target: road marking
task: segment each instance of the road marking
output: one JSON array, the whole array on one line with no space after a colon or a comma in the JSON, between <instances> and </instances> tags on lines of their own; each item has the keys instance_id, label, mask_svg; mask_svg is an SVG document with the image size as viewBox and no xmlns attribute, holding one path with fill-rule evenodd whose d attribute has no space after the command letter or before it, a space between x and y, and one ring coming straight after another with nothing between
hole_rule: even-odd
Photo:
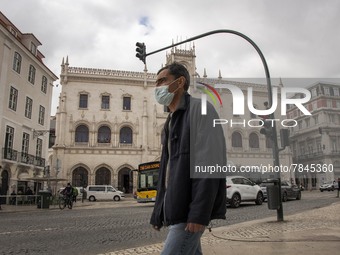
<instances>
[{"instance_id":1,"label":"road marking","mask_svg":"<svg viewBox=\"0 0 340 255\"><path fill-rule=\"evenodd\" d=\"M57 228L45 228L47 229L43 229L29 230L22 230L18 231L6 232L0 232L0 235L17 234L24 233L40 232L45 231L53 231L59 229Z\"/></svg>"}]
</instances>

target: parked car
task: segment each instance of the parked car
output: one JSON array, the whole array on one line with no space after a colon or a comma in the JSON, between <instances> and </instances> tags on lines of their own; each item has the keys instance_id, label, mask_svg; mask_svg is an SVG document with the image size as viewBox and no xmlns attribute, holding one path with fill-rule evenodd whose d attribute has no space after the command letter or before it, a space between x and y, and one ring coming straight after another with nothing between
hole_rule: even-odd
<instances>
[{"instance_id":1,"label":"parked car","mask_svg":"<svg viewBox=\"0 0 340 255\"><path fill-rule=\"evenodd\" d=\"M282 201L285 202L289 199L292 199L301 200L301 192L300 188L296 185L286 181L282 181L281 184Z\"/></svg>"},{"instance_id":2,"label":"parked car","mask_svg":"<svg viewBox=\"0 0 340 255\"><path fill-rule=\"evenodd\" d=\"M271 183L263 182L259 185L262 191L263 195L263 200L266 201L267 199L267 186L270 185L274 185Z\"/></svg>"},{"instance_id":3,"label":"parked car","mask_svg":"<svg viewBox=\"0 0 340 255\"><path fill-rule=\"evenodd\" d=\"M231 205L231 207L238 208L242 202L254 202L258 205L261 205L263 202L263 193L261 190L260 186L248 179L242 176L231 176L226 178L227 203Z\"/></svg>"},{"instance_id":4,"label":"parked car","mask_svg":"<svg viewBox=\"0 0 340 255\"><path fill-rule=\"evenodd\" d=\"M330 182L328 183L323 183L322 186L321 184L319 188L321 192L326 191L333 191L338 188L338 184L334 182Z\"/></svg>"},{"instance_id":5,"label":"parked car","mask_svg":"<svg viewBox=\"0 0 340 255\"><path fill-rule=\"evenodd\" d=\"M125 197L124 192L118 190L113 187L114 186L108 185L88 185L86 189L87 199L92 202L98 200L110 200L119 201Z\"/></svg>"},{"instance_id":6,"label":"parked car","mask_svg":"<svg viewBox=\"0 0 340 255\"><path fill-rule=\"evenodd\" d=\"M301 190L298 186L287 181L281 181L281 197L283 202L285 202L289 199L293 199L300 200L301 198ZM267 192L267 186L272 185L273 185L273 183L269 181L265 181L260 184L260 186L262 191L264 195L264 199L265 201L268 197Z\"/></svg>"}]
</instances>

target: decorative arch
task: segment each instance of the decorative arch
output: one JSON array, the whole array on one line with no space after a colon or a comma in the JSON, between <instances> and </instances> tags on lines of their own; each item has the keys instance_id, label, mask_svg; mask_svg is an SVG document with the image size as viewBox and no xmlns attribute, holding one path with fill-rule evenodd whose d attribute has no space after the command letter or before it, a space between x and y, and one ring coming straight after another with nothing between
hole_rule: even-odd
<instances>
[{"instance_id":1,"label":"decorative arch","mask_svg":"<svg viewBox=\"0 0 340 255\"><path fill-rule=\"evenodd\" d=\"M111 180L112 172L110 168L104 165L102 166L100 166L95 172L95 185L112 185Z\"/></svg>"},{"instance_id":2,"label":"decorative arch","mask_svg":"<svg viewBox=\"0 0 340 255\"><path fill-rule=\"evenodd\" d=\"M272 140L270 138L266 137L265 140L266 138L266 148L272 148Z\"/></svg>"},{"instance_id":3,"label":"decorative arch","mask_svg":"<svg viewBox=\"0 0 340 255\"><path fill-rule=\"evenodd\" d=\"M101 121L97 123L95 127L96 131L97 130L102 126L107 126L112 130L113 128L112 123L111 123L108 121Z\"/></svg>"},{"instance_id":4,"label":"decorative arch","mask_svg":"<svg viewBox=\"0 0 340 255\"><path fill-rule=\"evenodd\" d=\"M87 169L83 166L80 165L76 167L72 170L72 186L79 187L87 187L89 183L89 170Z\"/></svg>"},{"instance_id":5,"label":"decorative arch","mask_svg":"<svg viewBox=\"0 0 340 255\"><path fill-rule=\"evenodd\" d=\"M118 130L119 130L124 127L128 127L132 129L133 133L136 133L136 129L135 125L131 122L123 122L118 125Z\"/></svg>"},{"instance_id":6,"label":"decorative arch","mask_svg":"<svg viewBox=\"0 0 340 255\"><path fill-rule=\"evenodd\" d=\"M73 126L73 129L76 130L74 129L80 125L87 125L85 126L89 127L92 125L89 123L90 122L84 119L80 119L82 120L75 121L72 126Z\"/></svg>"},{"instance_id":7,"label":"decorative arch","mask_svg":"<svg viewBox=\"0 0 340 255\"><path fill-rule=\"evenodd\" d=\"M99 143L111 143L111 134L112 132L110 126L109 126L105 124L103 125L102 125L98 128L97 141Z\"/></svg>"},{"instance_id":8,"label":"decorative arch","mask_svg":"<svg viewBox=\"0 0 340 255\"><path fill-rule=\"evenodd\" d=\"M89 128L87 124L82 123L78 125L77 125L75 129L75 142L89 142Z\"/></svg>"},{"instance_id":9,"label":"decorative arch","mask_svg":"<svg viewBox=\"0 0 340 255\"><path fill-rule=\"evenodd\" d=\"M127 126L122 126L119 131L119 143L122 144L133 144L133 130L130 126L126 125Z\"/></svg>"},{"instance_id":10,"label":"decorative arch","mask_svg":"<svg viewBox=\"0 0 340 255\"><path fill-rule=\"evenodd\" d=\"M259 147L259 137L257 133L253 132L251 134L250 132L249 139L249 148L254 148L258 149Z\"/></svg>"},{"instance_id":11,"label":"decorative arch","mask_svg":"<svg viewBox=\"0 0 340 255\"><path fill-rule=\"evenodd\" d=\"M242 134L238 131L234 131L232 134L232 147L238 148L242 148Z\"/></svg>"},{"instance_id":12,"label":"decorative arch","mask_svg":"<svg viewBox=\"0 0 340 255\"><path fill-rule=\"evenodd\" d=\"M132 193L133 189L133 173L135 173L131 170L135 169L131 166L127 165L122 165L124 166L119 167L117 171L118 173L118 184L117 188L122 191L126 193Z\"/></svg>"}]
</instances>

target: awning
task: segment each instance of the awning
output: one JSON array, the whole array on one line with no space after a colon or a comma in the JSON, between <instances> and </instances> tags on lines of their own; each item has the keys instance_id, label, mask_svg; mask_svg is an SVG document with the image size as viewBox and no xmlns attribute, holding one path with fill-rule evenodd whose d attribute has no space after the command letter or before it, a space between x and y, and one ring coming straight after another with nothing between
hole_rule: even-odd
<instances>
[{"instance_id":1,"label":"awning","mask_svg":"<svg viewBox=\"0 0 340 255\"><path fill-rule=\"evenodd\" d=\"M67 181L67 179L63 178L56 178L40 177L35 177L31 178L27 178L24 180L31 181L42 182L47 181L54 182Z\"/></svg>"}]
</instances>

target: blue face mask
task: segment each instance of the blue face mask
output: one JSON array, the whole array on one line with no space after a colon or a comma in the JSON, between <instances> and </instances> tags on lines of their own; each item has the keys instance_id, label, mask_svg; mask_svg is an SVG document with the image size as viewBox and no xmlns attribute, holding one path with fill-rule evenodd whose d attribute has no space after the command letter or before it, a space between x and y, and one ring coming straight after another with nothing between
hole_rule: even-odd
<instances>
[{"instance_id":1,"label":"blue face mask","mask_svg":"<svg viewBox=\"0 0 340 255\"><path fill-rule=\"evenodd\" d=\"M169 106L173 100L175 93L174 95L175 90L174 92L169 92L169 85L170 85L178 79L174 80L174 81L167 85L160 86L155 88L155 98L158 103L167 106Z\"/></svg>"},{"instance_id":2,"label":"blue face mask","mask_svg":"<svg viewBox=\"0 0 340 255\"><path fill-rule=\"evenodd\" d=\"M155 98L158 103L163 105L168 106L170 105L174 97L174 93L170 93L168 90L168 86L160 86L155 88Z\"/></svg>"}]
</instances>

